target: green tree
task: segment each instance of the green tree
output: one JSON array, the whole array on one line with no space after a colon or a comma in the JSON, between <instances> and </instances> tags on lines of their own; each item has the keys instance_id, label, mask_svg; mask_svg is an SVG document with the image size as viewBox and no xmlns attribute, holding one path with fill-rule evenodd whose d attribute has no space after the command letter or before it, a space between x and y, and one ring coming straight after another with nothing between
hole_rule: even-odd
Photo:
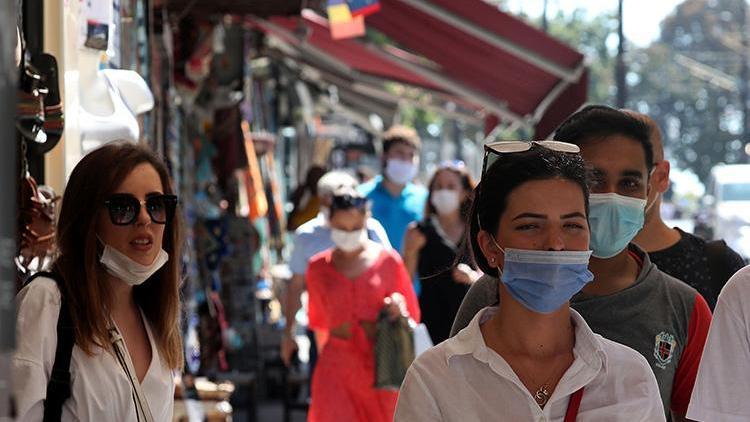
<instances>
[{"instance_id":1,"label":"green tree","mask_svg":"<svg viewBox=\"0 0 750 422\"><path fill-rule=\"evenodd\" d=\"M744 159L742 117L739 98L741 55L741 43L740 39L742 0L687 0L679 5L662 23L660 39L647 48L634 51L629 56L629 107L648 114L656 120L665 132L665 144L679 167L693 169L704 181L712 166L720 162L734 163Z\"/></svg>"},{"instance_id":2,"label":"green tree","mask_svg":"<svg viewBox=\"0 0 750 422\"><path fill-rule=\"evenodd\" d=\"M616 50L608 46L608 40L616 39L617 20L614 12L591 17L582 9L575 9L570 15L559 12L548 20L548 34L581 51L586 57L590 64L589 87L589 102L608 104L614 102L614 70ZM616 44L609 42L611 47Z\"/></svg>"}]
</instances>

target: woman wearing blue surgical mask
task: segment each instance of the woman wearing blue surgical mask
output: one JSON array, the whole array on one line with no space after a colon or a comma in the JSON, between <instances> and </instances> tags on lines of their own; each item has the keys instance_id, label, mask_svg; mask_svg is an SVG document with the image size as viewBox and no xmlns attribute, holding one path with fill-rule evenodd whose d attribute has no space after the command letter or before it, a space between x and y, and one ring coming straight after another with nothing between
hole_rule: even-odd
<instances>
[{"instance_id":1,"label":"woman wearing blue surgical mask","mask_svg":"<svg viewBox=\"0 0 750 422\"><path fill-rule=\"evenodd\" d=\"M179 326L179 247L180 219L175 210L177 204L165 164L147 148L127 143L113 143L96 150L84 157L73 170L64 193L57 229L58 256L50 272L32 279L17 296L17 347L12 364L12 378L18 421L76 420L103 421L166 421L172 419L174 390L173 372L183 367L182 343Z\"/></svg>"},{"instance_id":2,"label":"woman wearing blue surgical mask","mask_svg":"<svg viewBox=\"0 0 750 422\"><path fill-rule=\"evenodd\" d=\"M452 324L461 303L469 287L479 276L463 245L467 227L467 216L471 202L470 196L475 184L462 161L442 163L430 180L425 220L411 226L407 232L403 248L404 261L413 279L418 274L422 283L419 298L422 319L434 344L438 344L448 338Z\"/></svg>"},{"instance_id":3,"label":"woman wearing blue surgical mask","mask_svg":"<svg viewBox=\"0 0 750 422\"><path fill-rule=\"evenodd\" d=\"M486 307L457 335L421 355L411 367L401 388L395 421L434 421L485 420L508 421L535 420L564 421L664 421L664 414L655 378L645 359L633 350L594 334L580 315L569 308L569 299L594 278L588 270L589 256L588 193L583 162L575 145L556 142L506 142L486 147L483 179L476 189L471 210L469 239L472 252L480 270L502 279L499 287L500 307Z\"/></svg>"},{"instance_id":4,"label":"woman wearing blue surgical mask","mask_svg":"<svg viewBox=\"0 0 750 422\"><path fill-rule=\"evenodd\" d=\"M329 219L334 247L311 258L306 275L309 303L308 308L309 326L315 333L320 353L313 376L311 388L311 403L308 416L310 422L368 421L379 422L392 421L398 391L375 389L374 350L375 325L379 314L384 308L394 319L404 315L419 323L420 312L411 281L398 253L368 239L366 225L368 216L367 199L351 188L335 191L331 202Z\"/></svg>"}]
</instances>

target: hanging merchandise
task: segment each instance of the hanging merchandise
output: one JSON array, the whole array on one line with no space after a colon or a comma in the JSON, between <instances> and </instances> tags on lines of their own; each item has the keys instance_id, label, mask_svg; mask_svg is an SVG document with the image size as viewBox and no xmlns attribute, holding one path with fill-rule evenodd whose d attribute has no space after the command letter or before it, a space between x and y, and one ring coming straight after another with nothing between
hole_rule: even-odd
<instances>
[{"instance_id":1,"label":"hanging merchandise","mask_svg":"<svg viewBox=\"0 0 750 422\"><path fill-rule=\"evenodd\" d=\"M259 218L266 216L268 211L268 203L263 185L263 180L261 176L260 164L256 155L254 144L247 121L243 121L242 126L246 155L247 153L248 170L244 174L245 179L244 182L246 188L249 207L249 219L254 222Z\"/></svg>"},{"instance_id":2,"label":"hanging merchandise","mask_svg":"<svg viewBox=\"0 0 750 422\"><path fill-rule=\"evenodd\" d=\"M379 0L345 0L351 11L352 16L361 16L365 17L373 14L379 11L381 7Z\"/></svg>"},{"instance_id":3,"label":"hanging merchandise","mask_svg":"<svg viewBox=\"0 0 750 422\"><path fill-rule=\"evenodd\" d=\"M54 255L55 247L54 239L56 226L55 221L57 206L60 197L56 195L52 189L47 186L38 186L36 181L28 172L28 164L26 158L27 151L25 145L27 141L22 140L22 176L20 181L18 202L19 210L18 226L20 240L18 253L15 262L19 272L18 287L20 288L24 281L33 274L45 268Z\"/></svg>"},{"instance_id":4,"label":"hanging merchandise","mask_svg":"<svg viewBox=\"0 0 750 422\"><path fill-rule=\"evenodd\" d=\"M25 49L25 43L23 35L19 27L19 42L22 50L21 57L16 124L18 130L25 139L32 141L28 146L32 153L43 154L54 148L59 141L62 135L64 123L59 87L57 63L54 56L44 53L32 54Z\"/></svg>"},{"instance_id":5,"label":"hanging merchandise","mask_svg":"<svg viewBox=\"0 0 750 422\"><path fill-rule=\"evenodd\" d=\"M219 185L224 192L228 192L227 183L233 177L235 170L248 167L247 157L241 123L240 111L238 106L234 106L229 108L215 110L214 115L214 126L212 132L212 138L213 144L217 149L218 153L215 157L213 163L218 181Z\"/></svg>"},{"instance_id":6,"label":"hanging merchandise","mask_svg":"<svg viewBox=\"0 0 750 422\"><path fill-rule=\"evenodd\" d=\"M332 39L341 39L358 37L365 35L364 15L353 16L350 8L346 0L327 0L327 12Z\"/></svg>"}]
</instances>

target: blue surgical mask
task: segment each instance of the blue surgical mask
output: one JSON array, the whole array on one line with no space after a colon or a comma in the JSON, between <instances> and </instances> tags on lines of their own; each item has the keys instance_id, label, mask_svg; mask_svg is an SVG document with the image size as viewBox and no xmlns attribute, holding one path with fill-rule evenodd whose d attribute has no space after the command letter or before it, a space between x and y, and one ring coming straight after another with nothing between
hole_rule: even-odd
<instances>
[{"instance_id":1,"label":"blue surgical mask","mask_svg":"<svg viewBox=\"0 0 750 422\"><path fill-rule=\"evenodd\" d=\"M554 251L509 249L504 249L504 265L502 271L501 280L507 290L514 299L530 310L539 313L550 313L560 308L595 277L588 269L588 265L591 251Z\"/></svg>"},{"instance_id":2,"label":"blue surgical mask","mask_svg":"<svg viewBox=\"0 0 750 422\"><path fill-rule=\"evenodd\" d=\"M590 208L589 215L590 233L591 231L590 245L594 257L604 259L612 257L623 251L642 228L644 223L646 199L642 199L623 196L613 193L605 194L591 194L589 198Z\"/></svg>"}]
</instances>

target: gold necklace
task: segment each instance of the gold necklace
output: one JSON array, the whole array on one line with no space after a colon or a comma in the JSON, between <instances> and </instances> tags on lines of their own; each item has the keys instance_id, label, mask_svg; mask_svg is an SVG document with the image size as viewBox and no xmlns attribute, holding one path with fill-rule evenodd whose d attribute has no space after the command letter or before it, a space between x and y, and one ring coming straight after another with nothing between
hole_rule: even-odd
<instances>
[{"instance_id":1,"label":"gold necklace","mask_svg":"<svg viewBox=\"0 0 750 422\"><path fill-rule=\"evenodd\" d=\"M540 386L537 390L533 396L537 404L542 408L546 405L550 397L549 386L545 383Z\"/></svg>"}]
</instances>

